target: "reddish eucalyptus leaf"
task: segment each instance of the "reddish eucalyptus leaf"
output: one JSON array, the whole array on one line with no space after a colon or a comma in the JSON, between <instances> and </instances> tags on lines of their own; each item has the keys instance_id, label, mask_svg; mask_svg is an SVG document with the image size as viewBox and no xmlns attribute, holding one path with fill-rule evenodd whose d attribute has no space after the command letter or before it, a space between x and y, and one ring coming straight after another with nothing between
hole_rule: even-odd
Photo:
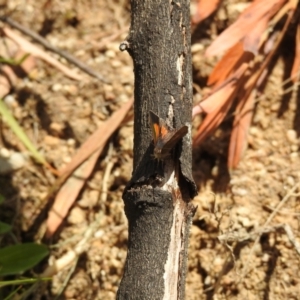
<instances>
[{"instance_id":1,"label":"reddish eucalyptus leaf","mask_svg":"<svg viewBox=\"0 0 300 300\"><path fill-rule=\"evenodd\" d=\"M258 21L251 31L247 34L245 36L243 40L244 51L250 52L256 55L258 54L259 45L260 46L264 39L262 39L263 35L267 28L268 27L269 19L265 18L263 18L259 20ZM263 36L266 37L266 36L267 35Z\"/></svg>"},{"instance_id":2,"label":"reddish eucalyptus leaf","mask_svg":"<svg viewBox=\"0 0 300 300\"><path fill-rule=\"evenodd\" d=\"M76 169L72 176L68 178L61 188L57 194L55 198L54 204L49 213L47 221L47 230L46 235L48 238L52 236L68 213L69 210L75 201L83 186L93 170L98 158L104 148L102 147L95 152L83 163Z\"/></svg>"},{"instance_id":3,"label":"reddish eucalyptus leaf","mask_svg":"<svg viewBox=\"0 0 300 300\"><path fill-rule=\"evenodd\" d=\"M194 15L192 20L194 24L200 23L203 20L210 16L218 7L220 3L220 0L198 0L197 10L195 15Z\"/></svg>"},{"instance_id":4,"label":"reddish eucalyptus leaf","mask_svg":"<svg viewBox=\"0 0 300 300\"><path fill-rule=\"evenodd\" d=\"M231 169L236 168L243 154L243 153L247 146L247 137L249 128L251 123L253 112L255 92L254 93L254 89L247 98L243 99L239 102L235 111L236 113L234 120L233 127L230 140L228 158L228 168Z\"/></svg>"},{"instance_id":5,"label":"reddish eucalyptus leaf","mask_svg":"<svg viewBox=\"0 0 300 300\"><path fill-rule=\"evenodd\" d=\"M52 236L68 213L70 208L76 199L82 187L90 175L98 158L111 134L117 129L129 110L133 103L133 99L126 103L106 121L86 140L77 152L68 166L61 171L62 177L66 178L77 168L73 176L68 179L57 194L53 205L49 213L47 221L47 229L46 236L48 237Z\"/></svg>"},{"instance_id":6,"label":"reddish eucalyptus leaf","mask_svg":"<svg viewBox=\"0 0 300 300\"><path fill-rule=\"evenodd\" d=\"M213 56L219 53L223 52L231 47L235 44L240 41L254 29L260 20L265 19L267 23L286 1L287 0L255 0L238 18L233 24L221 33L218 37L206 50L205 56ZM253 48L248 45L247 46L249 48Z\"/></svg>"},{"instance_id":7,"label":"reddish eucalyptus leaf","mask_svg":"<svg viewBox=\"0 0 300 300\"><path fill-rule=\"evenodd\" d=\"M291 73L291 79L295 84L298 80L300 75L299 76L300 68L300 25L299 22L297 27L296 42L295 57Z\"/></svg>"},{"instance_id":8,"label":"reddish eucalyptus leaf","mask_svg":"<svg viewBox=\"0 0 300 300\"><path fill-rule=\"evenodd\" d=\"M212 85L213 84L218 85L220 84L228 78L230 74L238 69L242 63L247 62L248 62L253 58L253 54L249 53L245 53L243 50L243 46L241 42L239 42L236 44L230 49L227 52L217 64L211 73L208 79L208 85Z\"/></svg>"},{"instance_id":9,"label":"reddish eucalyptus leaf","mask_svg":"<svg viewBox=\"0 0 300 300\"><path fill-rule=\"evenodd\" d=\"M202 143L221 123L224 119L230 108L232 104L232 102L236 93L236 89L233 89L231 94L227 100L223 105L222 107L217 110L214 111L206 116L193 140L193 146L198 145Z\"/></svg>"},{"instance_id":10,"label":"reddish eucalyptus leaf","mask_svg":"<svg viewBox=\"0 0 300 300\"><path fill-rule=\"evenodd\" d=\"M220 85L213 90L209 96L203 100L193 108L193 118L197 114L204 112L208 114L215 112L220 110L228 99L230 99L233 90L237 88L237 83L248 67L248 63L243 63L236 72L232 75Z\"/></svg>"},{"instance_id":11,"label":"reddish eucalyptus leaf","mask_svg":"<svg viewBox=\"0 0 300 300\"><path fill-rule=\"evenodd\" d=\"M17 77L10 66L6 65L4 65L1 67L0 84L0 98L2 98L9 93L10 90L13 84L15 84L17 81Z\"/></svg>"}]
</instances>

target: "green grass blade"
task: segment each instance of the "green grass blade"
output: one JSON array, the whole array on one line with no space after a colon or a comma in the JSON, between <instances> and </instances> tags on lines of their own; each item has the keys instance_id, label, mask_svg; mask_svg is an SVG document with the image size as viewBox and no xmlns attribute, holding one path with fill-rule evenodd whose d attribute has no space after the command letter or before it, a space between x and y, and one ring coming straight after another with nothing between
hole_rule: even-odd
<instances>
[{"instance_id":1,"label":"green grass blade","mask_svg":"<svg viewBox=\"0 0 300 300\"><path fill-rule=\"evenodd\" d=\"M8 280L0 281L0 287L2 287L12 285L19 285L32 284L41 281L50 281L53 279L51 278L45 277L47 278L27 278L12 280Z\"/></svg>"},{"instance_id":2,"label":"green grass blade","mask_svg":"<svg viewBox=\"0 0 300 300\"><path fill-rule=\"evenodd\" d=\"M25 133L11 113L1 98L0 100L0 113L5 121L6 121L8 125L11 129L30 152L31 156L33 157L39 162L43 164L47 164L45 158L39 153L35 147L31 142Z\"/></svg>"}]
</instances>

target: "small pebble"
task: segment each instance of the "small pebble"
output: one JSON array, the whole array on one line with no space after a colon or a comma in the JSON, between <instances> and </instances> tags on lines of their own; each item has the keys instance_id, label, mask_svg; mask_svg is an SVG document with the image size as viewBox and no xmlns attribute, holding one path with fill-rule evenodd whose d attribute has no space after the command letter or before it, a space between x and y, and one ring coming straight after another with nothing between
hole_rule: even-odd
<instances>
[{"instance_id":1,"label":"small pebble","mask_svg":"<svg viewBox=\"0 0 300 300\"><path fill-rule=\"evenodd\" d=\"M270 255L268 253L264 253L263 257L260 259L264 262L268 262L270 258Z\"/></svg>"},{"instance_id":2,"label":"small pebble","mask_svg":"<svg viewBox=\"0 0 300 300\"><path fill-rule=\"evenodd\" d=\"M295 185L295 181L293 177L291 176L287 176L287 180L286 178L287 182L287 184L290 186L294 186Z\"/></svg>"},{"instance_id":3,"label":"small pebble","mask_svg":"<svg viewBox=\"0 0 300 300\"><path fill-rule=\"evenodd\" d=\"M57 134L61 135L62 134L65 127L64 124L53 122L50 125L50 129Z\"/></svg>"},{"instance_id":4,"label":"small pebble","mask_svg":"<svg viewBox=\"0 0 300 300\"><path fill-rule=\"evenodd\" d=\"M64 156L66 157L62 157L64 158L62 159L65 164L66 164L70 163L72 159L71 158L70 156Z\"/></svg>"},{"instance_id":5,"label":"small pebble","mask_svg":"<svg viewBox=\"0 0 300 300\"><path fill-rule=\"evenodd\" d=\"M115 58L116 54L113 50L107 50L105 53L106 57L113 58Z\"/></svg>"},{"instance_id":6,"label":"small pebble","mask_svg":"<svg viewBox=\"0 0 300 300\"><path fill-rule=\"evenodd\" d=\"M56 92L61 90L62 89L62 85L59 83L57 83L52 86L52 91Z\"/></svg>"},{"instance_id":7,"label":"small pebble","mask_svg":"<svg viewBox=\"0 0 300 300\"><path fill-rule=\"evenodd\" d=\"M73 147L74 146L76 142L75 139L71 138L70 137L67 141L67 145Z\"/></svg>"},{"instance_id":8,"label":"small pebble","mask_svg":"<svg viewBox=\"0 0 300 300\"><path fill-rule=\"evenodd\" d=\"M291 151L293 152L297 152L299 150L299 146L297 144L293 144L292 146L291 144Z\"/></svg>"},{"instance_id":9,"label":"small pebble","mask_svg":"<svg viewBox=\"0 0 300 300\"><path fill-rule=\"evenodd\" d=\"M122 66L122 63L118 60L114 60L111 62L111 66L115 68L118 68Z\"/></svg>"},{"instance_id":10,"label":"small pebble","mask_svg":"<svg viewBox=\"0 0 300 300\"><path fill-rule=\"evenodd\" d=\"M27 156L24 154L18 152L14 152L9 155L10 156L5 156L1 155L0 158L0 174L8 174L14 171L23 167L27 162ZM3 150L4 148L0 149L3 151L0 152L6 152L4 151ZM3 153L6 154L8 153Z\"/></svg>"},{"instance_id":11,"label":"small pebble","mask_svg":"<svg viewBox=\"0 0 300 300\"><path fill-rule=\"evenodd\" d=\"M298 152L292 152L290 155L290 157L292 161L296 161L299 155L298 156Z\"/></svg>"},{"instance_id":12,"label":"small pebble","mask_svg":"<svg viewBox=\"0 0 300 300\"><path fill-rule=\"evenodd\" d=\"M201 51L204 49L204 45L200 43L195 43L197 44L193 44L191 47L191 51L193 55L195 53Z\"/></svg>"},{"instance_id":13,"label":"small pebble","mask_svg":"<svg viewBox=\"0 0 300 300\"><path fill-rule=\"evenodd\" d=\"M291 129L289 130L288 130L286 135L289 142L295 144L293 143L297 143L297 132L295 130Z\"/></svg>"},{"instance_id":14,"label":"small pebble","mask_svg":"<svg viewBox=\"0 0 300 300\"><path fill-rule=\"evenodd\" d=\"M71 224L79 224L84 222L86 218L86 214L84 210L78 207L74 207L71 211L69 216L68 218L68 222Z\"/></svg>"},{"instance_id":15,"label":"small pebble","mask_svg":"<svg viewBox=\"0 0 300 300\"><path fill-rule=\"evenodd\" d=\"M18 104L14 96L12 95L8 95L4 98L4 102L8 105L7 106L11 107L15 107L19 105Z\"/></svg>"},{"instance_id":16,"label":"small pebble","mask_svg":"<svg viewBox=\"0 0 300 300\"><path fill-rule=\"evenodd\" d=\"M44 143L50 146L57 146L59 144L60 140L59 138L49 135L46 135L44 138Z\"/></svg>"},{"instance_id":17,"label":"small pebble","mask_svg":"<svg viewBox=\"0 0 300 300\"><path fill-rule=\"evenodd\" d=\"M211 277L210 276L206 276L205 281L204 279L204 284L207 286L211 285Z\"/></svg>"},{"instance_id":18,"label":"small pebble","mask_svg":"<svg viewBox=\"0 0 300 300\"><path fill-rule=\"evenodd\" d=\"M3 158L8 158L11 154L9 150L5 148L1 148L0 151L0 156L5 157Z\"/></svg>"}]
</instances>

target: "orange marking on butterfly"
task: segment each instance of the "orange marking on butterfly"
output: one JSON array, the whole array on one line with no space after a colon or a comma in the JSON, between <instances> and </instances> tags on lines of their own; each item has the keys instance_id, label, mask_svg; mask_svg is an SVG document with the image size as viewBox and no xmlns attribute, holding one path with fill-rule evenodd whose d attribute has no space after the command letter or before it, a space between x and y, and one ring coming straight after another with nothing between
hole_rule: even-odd
<instances>
[{"instance_id":1,"label":"orange marking on butterfly","mask_svg":"<svg viewBox=\"0 0 300 300\"><path fill-rule=\"evenodd\" d=\"M150 126L152 129L154 144L154 157L159 160L162 160L169 156L171 151L182 138L186 135L188 131L188 127L184 126L178 129L173 129L168 126L165 121L153 112L150 110L149 115Z\"/></svg>"}]
</instances>

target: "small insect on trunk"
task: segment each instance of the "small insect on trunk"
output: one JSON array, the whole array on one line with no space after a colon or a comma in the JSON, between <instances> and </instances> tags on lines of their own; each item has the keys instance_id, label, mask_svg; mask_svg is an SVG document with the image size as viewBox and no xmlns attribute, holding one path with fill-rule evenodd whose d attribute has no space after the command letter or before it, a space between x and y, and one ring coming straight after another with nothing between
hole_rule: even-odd
<instances>
[{"instance_id":1,"label":"small insect on trunk","mask_svg":"<svg viewBox=\"0 0 300 300\"><path fill-rule=\"evenodd\" d=\"M153 112L150 110L149 115L150 126L152 129L154 144L154 155L155 159L159 160L163 160L170 155L171 150L175 147L178 142L186 135L188 131L188 127L184 126L178 129L174 129L167 125L165 121Z\"/></svg>"}]
</instances>

